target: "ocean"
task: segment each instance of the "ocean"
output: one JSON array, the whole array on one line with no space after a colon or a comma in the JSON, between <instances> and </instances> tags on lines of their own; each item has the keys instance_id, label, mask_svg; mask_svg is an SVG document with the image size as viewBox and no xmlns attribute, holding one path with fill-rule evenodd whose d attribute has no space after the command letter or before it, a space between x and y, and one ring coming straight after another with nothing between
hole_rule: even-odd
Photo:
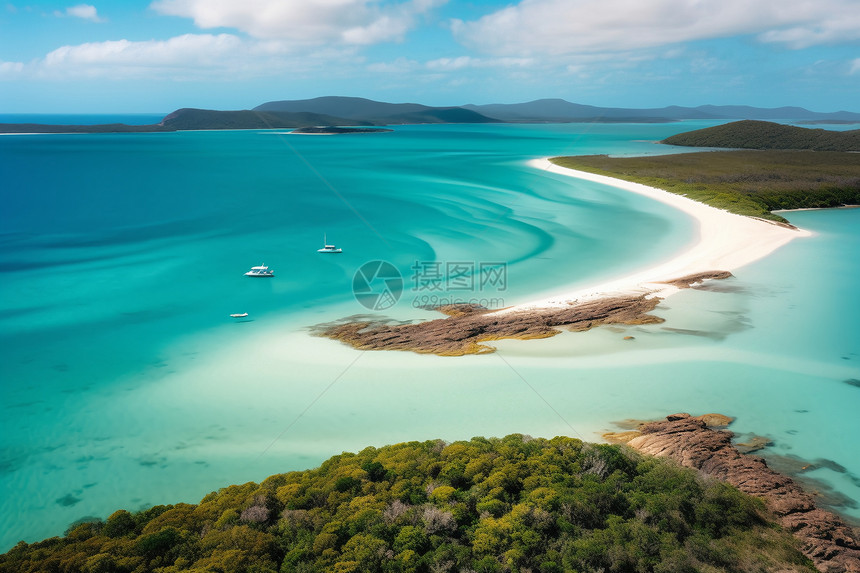
<instances>
[{"instance_id":1,"label":"ocean","mask_svg":"<svg viewBox=\"0 0 860 573\"><path fill-rule=\"evenodd\" d=\"M0 136L0 485L0 550L61 533L75 520L167 503L192 502L227 484L260 481L270 474L313 467L332 455L390 443L437 438L452 440L520 433L550 437L561 433L594 441L617 420L714 411L736 416L733 431L770 437L773 463L818 463L804 475L843 513L860 520L860 451L852 437L860 434L860 307L855 300L860 281L860 209L786 213L794 224L816 232L739 271L733 279L674 295L657 309L665 324L567 333L546 340L500 342L497 354L454 358L383 352L361 352L313 335L313 326L359 314L399 321L437 317L423 306L447 302L477 302L496 309L619 276L672 257L695 237L689 217L638 195L533 169L527 160L543 156L600 153L632 155L689 151L655 144L666 136L714 124L695 121L666 124L466 125L397 126L392 133L304 137L275 131ZM275 271L274 278L248 278L242 273L263 263ZM343 248L339 255L317 253L324 239Z\"/></svg>"}]
</instances>

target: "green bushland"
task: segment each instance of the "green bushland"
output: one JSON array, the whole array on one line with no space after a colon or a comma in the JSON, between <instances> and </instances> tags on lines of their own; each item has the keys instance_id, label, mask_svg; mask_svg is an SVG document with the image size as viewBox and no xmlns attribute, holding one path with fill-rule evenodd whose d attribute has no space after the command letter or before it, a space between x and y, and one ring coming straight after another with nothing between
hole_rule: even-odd
<instances>
[{"instance_id":1,"label":"green bushland","mask_svg":"<svg viewBox=\"0 0 860 573\"><path fill-rule=\"evenodd\" d=\"M860 130L844 131L805 128L764 121L744 120L678 134L665 139L662 143L679 146L724 148L802 150L847 152L860 150Z\"/></svg>"},{"instance_id":2,"label":"green bushland","mask_svg":"<svg viewBox=\"0 0 860 573\"><path fill-rule=\"evenodd\" d=\"M730 212L784 222L784 218L770 211L782 209L827 208L860 203L860 153L768 150L764 151L748 150L703 152L639 157L611 157L603 155L559 157L550 160L557 165L627 180L663 189Z\"/></svg>"},{"instance_id":3,"label":"green bushland","mask_svg":"<svg viewBox=\"0 0 860 573\"><path fill-rule=\"evenodd\" d=\"M75 525L63 537L30 544L22 542L0 558L1 572L231 572L259 573L329 571L344 572L519 571L523 572L600 571L624 572L815 571L810 562L798 552L796 540L770 521L762 502L720 482L703 478L666 460L642 456L620 446L585 444L573 438L532 439L519 434L499 439L480 438L449 444L439 441L413 442L337 455L313 470L274 475L261 482L230 486L205 496L199 504L164 505L135 513L119 510L103 521Z\"/></svg>"}]
</instances>

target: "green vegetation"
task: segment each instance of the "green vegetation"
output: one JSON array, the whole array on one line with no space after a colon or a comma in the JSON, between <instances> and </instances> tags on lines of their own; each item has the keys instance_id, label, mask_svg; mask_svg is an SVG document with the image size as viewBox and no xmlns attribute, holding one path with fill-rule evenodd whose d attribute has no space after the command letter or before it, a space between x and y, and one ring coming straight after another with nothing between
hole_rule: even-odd
<instances>
[{"instance_id":1,"label":"green vegetation","mask_svg":"<svg viewBox=\"0 0 860 573\"><path fill-rule=\"evenodd\" d=\"M860 203L860 154L854 153L771 150L767 151L733 151L703 152L657 156L616 158L604 156L555 157L552 162L562 166L636 182L670 191L730 212L784 222L784 218L769 211L781 209L826 208Z\"/></svg>"},{"instance_id":2,"label":"green vegetation","mask_svg":"<svg viewBox=\"0 0 860 573\"><path fill-rule=\"evenodd\" d=\"M316 469L272 476L262 482L231 486L207 495L198 505L182 504L155 507L138 513L117 510L105 522L77 524L65 536L31 544L21 543L0 558L0 572L242 572L254 573L336 571L429 572L433 571L520 572L603 571L814 571L790 535L769 522L761 502L715 480L707 480L664 460L641 456L619 446L588 445L572 438L536 439L513 434L500 440L479 438L447 445L440 441L414 442L335 456Z\"/></svg>"},{"instance_id":3,"label":"green vegetation","mask_svg":"<svg viewBox=\"0 0 860 573\"><path fill-rule=\"evenodd\" d=\"M763 121L744 120L679 134L668 138L661 143L681 146L726 148L831 151L843 152L860 151L860 130L846 131L842 132L830 130L805 128Z\"/></svg>"},{"instance_id":4,"label":"green vegetation","mask_svg":"<svg viewBox=\"0 0 860 573\"><path fill-rule=\"evenodd\" d=\"M367 125L367 123L326 115L311 113L295 113L265 112L249 110L227 111L185 108L174 111L162 120L162 125L173 130L246 129L292 128L319 125Z\"/></svg>"}]
</instances>

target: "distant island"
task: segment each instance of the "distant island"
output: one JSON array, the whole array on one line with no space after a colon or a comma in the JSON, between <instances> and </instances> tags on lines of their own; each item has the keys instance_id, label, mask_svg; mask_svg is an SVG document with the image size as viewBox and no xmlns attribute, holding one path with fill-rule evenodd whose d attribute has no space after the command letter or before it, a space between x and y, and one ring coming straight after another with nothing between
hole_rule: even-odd
<instances>
[{"instance_id":1,"label":"distant island","mask_svg":"<svg viewBox=\"0 0 860 573\"><path fill-rule=\"evenodd\" d=\"M326 127L318 126L316 127L305 127L294 129L289 133L298 134L325 135L352 134L358 134L379 133L392 132L392 129L380 128L341 127L330 126Z\"/></svg>"},{"instance_id":2,"label":"distant island","mask_svg":"<svg viewBox=\"0 0 860 573\"><path fill-rule=\"evenodd\" d=\"M774 149L849 152L860 152L860 130L838 131L805 128L764 121L745 120L687 132L669 137L661 142L670 145L698 147L731 148L770 150Z\"/></svg>"},{"instance_id":3,"label":"distant island","mask_svg":"<svg viewBox=\"0 0 860 573\"><path fill-rule=\"evenodd\" d=\"M316 126L354 127L417 124L548 123L594 122L605 123L655 123L694 119L717 120L742 119L762 120L773 119L816 122L860 123L860 113L843 111L830 113L813 112L803 108L789 107L768 109L743 106L706 106L692 107L672 106L652 109L610 108L577 104L558 99L544 99L518 104L497 104L436 107L413 103L387 103L362 98L327 96L303 100L286 100L267 102L249 110L227 111L183 108L166 115L159 124L145 125L106 124L97 125L0 124L0 133L152 133L196 130L264 129L305 128Z\"/></svg>"}]
</instances>

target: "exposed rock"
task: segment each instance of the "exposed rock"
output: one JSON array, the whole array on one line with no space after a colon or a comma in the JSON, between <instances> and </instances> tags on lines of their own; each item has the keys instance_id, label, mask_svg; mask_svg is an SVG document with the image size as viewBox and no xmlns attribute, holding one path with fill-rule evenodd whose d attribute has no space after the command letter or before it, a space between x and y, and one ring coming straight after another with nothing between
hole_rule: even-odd
<instances>
[{"instance_id":1,"label":"exposed rock","mask_svg":"<svg viewBox=\"0 0 860 573\"><path fill-rule=\"evenodd\" d=\"M627 336L623 337L623 340L635 340L635 337L633 336Z\"/></svg>"},{"instance_id":2,"label":"exposed rock","mask_svg":"<svg viewBox=\"0 0 860 573\"><path fill-rule=\"evenodd\" d=\"M448 318L410 324L394 325L371 320L350 320L318 325L310 329L316 334L341 341L361 350L403 350L449 356L492 353L496 348L480 343L500 339L534 339L551 337L559 333L561 328L577 332L585 331L597 326L617 324L633 325L663 323L664 319L649 314L662 299L647 295L622 295L580 303L571 303L565 308L543 308L514 311L491 311L479 305L455 304L430 308L448 314ZM728 271L706 271L675 279L666 283L684 288L707 279L723 279L732 276ZM633 336L626 336L624 340L634 340Z\"/></svg>"},{"instance_id":3,"label":"exposed rock","mask_svg":"<svg viewBox=\"0 0 860 573\"><path fill-rule=\"evenodd\" d=\"M480 343L500 339L534 339L550 337L559 333L561 328L579 332L604 324L644 324L661 323L663 319L649 314L657 305L661 299L643 296L622 296L591 301L562 308L549 308L500 313L472 305L448 305L437 309L449 317L425 322L401 325L382 324L371 321L355 321L330 325L321 325L315 330L321 335L341 341L363 350L403 350L449 356L490 353L496 349Z\"/></svg>"},{"instance_id":4,"label":"exposed rock","mask_svg":"<svg viewBox=\"0 0 860 573\"><path fill-rule=\"evenodd\" d=\"M628 431L616 432L606 432L601 435L603 439L610 443L618 444L627 443L634 438L642 435L642 433L636 430L626 430Z\"/></svg>"},{"instance_id":5,"label":"exposed rock","mask_svg":"<svg viewBox=\"0 0 860 573\"><path fill-rule=\"evenodd\" d=\"M681 288L690 288L692 284L700 283L708 279L725 279L733 276L731 272L727 271L707 271L703 272L697 273L664 282L664 284L669 284Z\"/></svg>"},{"instance_id":6,"label":"exposed rock","mask_svg":"<svg viewBox=\"0 0 860 573\"><path fill-rule=\"evenodd\" d=\"M820 571L829 573L844 572L860 572L860 535L836 515L817 508L811 495L807 494L793 480L770 469L762 458L741 454L731 443L733 435L730 431L709 429L704 420L695 418L687 414L674 414L665 421L644 424L641 428L642 435L629 441L629 445L642 453L672 458L687 467L695 468L705 474L727 482L745 492L762 498L781 524L801 540L803 552L812 560Z\"/></svg>"},{"instance_id":7,"label":"exposed rock","mask_svg":"<svg viewBox=\"0 0 860 573\"><path fill-rule=\"evenodd\" d=\"M650 422L654 420L648 420L632 419L628 418L623 420L612 422L615 427L625 430L637 430L642 425Z\"/></svg>"},{"instance_id":8,"label":"exposed rock","mask_svg":"<svg viewBox=\"0 0 860 573\"><path fill-rule=\"evenodd\" d=\"M726 415L715 413L700 415L695 418L704 421L707 426L711 428L725 428L734 421L734 418Z\"/></svg>"},{"instance_id":9,"label":"exposed rock","mask_svg":"<svg viewBox=\"0 0 860 573\"><path fill-rule=\"evenodd\" d=\"M612 424L624 431L614 432L606 432L601 435L603 439L609 443L627 443L634 438L642 435L640 428L644 425L653 422L652 420L625 419ZM735 418L716 413L711 413L698 416L692 419L703 421L707 427L716 428L723 428L728 426ZM685 413L671 415L670 417L674 419L684 419L691 416Z\"/></svg>"},{"instance_id":10,"label":"exposed rock","mask_svg":"<svg viewBox=\"0 0 860 573\"><path fill-rule=\"evenodd\" d=\"M736 448L742 453L744 454L759 450L773 443L771 439L763 436L752 435L751 437L743 442L739 442L735 444Z\"/></svg>"}]
</instances>

